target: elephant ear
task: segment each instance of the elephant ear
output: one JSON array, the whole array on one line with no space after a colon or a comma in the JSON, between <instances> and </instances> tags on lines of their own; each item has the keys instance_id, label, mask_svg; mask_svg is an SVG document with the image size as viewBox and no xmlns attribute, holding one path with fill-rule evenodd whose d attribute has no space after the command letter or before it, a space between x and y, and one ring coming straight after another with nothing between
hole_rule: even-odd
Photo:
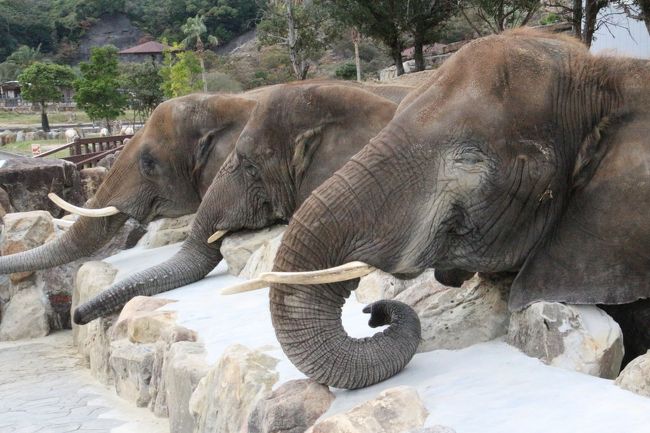
<instances>
[{"instance_id":1,"label":"elephant ear","mask_svg":"<svg viewBox=\"0 0 650 433\"><path fill-rule=\"evenodd\" d=\"M310 129L300 134L295 140L294 152L292 160L292 165L294 172L294 178L297 184L299 185L313 158L314 153L322 141L324 126L322 125L311 129Z\"/></svg>"},{"instance_id":2,"label":"elephant ear","mask_svg":"<svg viewBox=\"0 0 650 433\"><path fill-rule=\"evenodd\" d=\"M574 188L569 197L566 209L556 225L528 258L513 283L510 298L510 309L517 310L539 300L584 304L623 304L650 297L650 182L650 148L648 140L648 119L634 119L620 125L613 131L607 131L603 139L594 141L598 136L592 136L582 148L573 174Z\"/></svg>"},{"instance_id":3,"label":"elephant ear","mask_svg":"<svg viewBox=\"0 0 650 433\"><path fill-rule=\"evenodd\" d=\"M198 141L196 149L195 161L193 170L193 174L196 179L199 176L210 159L218 135L222 128L216 128L210 130L204 134Z\"/></svg>"}]
</instances>

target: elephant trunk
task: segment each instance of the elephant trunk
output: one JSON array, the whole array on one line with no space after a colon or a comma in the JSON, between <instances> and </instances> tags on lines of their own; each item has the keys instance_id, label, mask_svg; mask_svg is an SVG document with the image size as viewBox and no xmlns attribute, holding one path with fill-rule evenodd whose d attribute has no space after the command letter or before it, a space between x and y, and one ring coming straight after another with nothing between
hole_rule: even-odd
<instances>
[{"instance_id":1,"label":"elephant trunk","mask_svg":"<svg viewBox=\"0 0 650 433\"><path fill-rule=\"evenodd\" d=\"M270 294L270 308L276 335L285 353L296 367L308 376L319 382L333 387L353 389L368 386L391 377L405 367L415 353L420 341L420 323L416 313L408 306L395 300L380 301L365 307L364 312L371 314L369 326L389 325L387 329L368 338L351 338L342 326L341 313L345 300L356 287L358 279L340 283L313 285L292 285L272 284ZM338 203L339 212L327 205L328 197L344 201L353 200L356 195L345 189L346 182L340 182L346 174L341 174L338 179L334 179L319 188L297 213L284 236L282 245L275 260L275 271L307 271L328 268L353 260L362 260L376 266L377 256L368 261L362 252L354 251L355 245L366 245L352 229L344 226L351 220L348 212L358 207L360 203Z\"/></svg>"},{"instance_id":2,"label":"elephant trunk","mask_svg":"<svg viewBox=\"0 0 650 433\"><path fill-rule=\"evenodd\" d=\"M121 213L110 217L96 218L80 217L70 228L67 232L60 237L39 247L23 252L6 256L0 257L0 274L5 274L46 269L71 262L81 258L90 256L104 245L119 229L128 219L127 215Z\"/></svg>"},{"instance_id":3,"label":"elephant trunk","mask_svg":"<svg viewBox=\"0 0 650 433\"><path fill-rule=\"evenodd\" d=\"M151 296L189 284L204 278L223 259L220 252L221 240L210 244L206 242L208 230L197 230L202 233L196 233L192 230L193 235L185 241L180 251L166 261L158 265L136 273L114 284L94 298L78 307L74 312L73 317L74 323L81 325L88 323L93 320L119 311L129 300L136 296Z\"/></svg>"}]
</instances>

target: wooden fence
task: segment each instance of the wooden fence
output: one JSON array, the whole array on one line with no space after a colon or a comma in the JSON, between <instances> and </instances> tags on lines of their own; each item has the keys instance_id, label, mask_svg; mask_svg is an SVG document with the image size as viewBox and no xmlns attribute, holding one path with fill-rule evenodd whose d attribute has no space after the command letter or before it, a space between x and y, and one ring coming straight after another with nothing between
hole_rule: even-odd
<instances>
[{"instance_id":1,"label":"wooden fence","mask_svg":"<svg viewBox=\"0 0 650 433\"><path fill-rule=\"evenodd\" d=\"M121 135L115 136L88 138L78 138L71 142L34 156L35 158L39 158L52 155L65 150L69 148L69 155L60 158L75 163L78 169L92 167L96 166L99 161L108 155L121 150L132 135Z\"/></svg>"}]
</instances>

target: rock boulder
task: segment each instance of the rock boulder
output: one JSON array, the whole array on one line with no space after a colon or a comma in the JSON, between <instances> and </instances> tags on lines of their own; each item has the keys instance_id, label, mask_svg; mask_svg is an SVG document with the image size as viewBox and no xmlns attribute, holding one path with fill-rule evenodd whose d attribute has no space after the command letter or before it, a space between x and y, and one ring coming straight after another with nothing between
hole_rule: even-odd
<instances>
[{"instance_id":1,"label":"rock boulder","mask_svg":"<svg viewBox=\"0 0 650 433\"><path fill-rule=\"evenodd\" d=\"M302 433L314 424L319 417L327 411L335 397L330 391L328 387L317 383L310 379L288 381L258 401L248 420L248 433Z\"/></svg>"},{"instance_id":2,"label":"rock boulder","mask_svg":"<svg viewBox=\"0 0 650 433\"><path fill-rule=\"evenodd\" d=\"M283 225L266 228L258 231L239 233L229 236L224 240L221 246L221 252L228 265L229 273L236 276L240 275L248 262L257 250L265 248L272 241L283 234L287 227ZM250 264L248 272L250 273L255 269L260 269L262 266ZM268 259L268 255L261 252L256 257Z\"/></svg>"},{"instance_id":3,"label":"rock boulder","mask_svg":"<svg viewBox=\"0 0 650 433\"><path fill-rule=\"evenodd\" d=\"M46 301L43 297L42 292L35 288L28 288L17 292L3 309L2 316L2 321L0 324L0 341L42 337L48 335L50 329L49 327Z\"/></svg>"},{"instance_id":4,"label":"rock boulder","mask_svg":"<svg viewBox=\"0 0 650 433\"><path fill-rule=\"evenodd\" d=\"M279 375L275 370L278 360L258 350L252 350L241 345L234 345L227 348L219 360L206 376L201 380L190 401L190 409L195 421L194 433L226 433L239 432L246 423L250 412L259 398L271 391L273 384L277 382Z\"/></svg>"},{"instance_id":5,"label":"rock boulder","mask_svg":"<svg viewBox=\"0 0 650 433\"><path fill-rule=\"evenodd\" d=\"M629 391L648 397L650 397L650 350L644 355L640 356L632 360L623 370L618 377L615 382L618 386Z\"/></svg>"},{"instance_id":6,"label":"rock boulder","mask_svg":"<svg viewBox=\"0 0 650 433\"><path fill-rule=\"evenodd\" d=\"M147 248L156 248L175 243L184 241L188 235L195 217L195 213L176 218L162 218L152 222L148 225L146 234L139 240L138 245Z\"/></svg>"},{"instance_id":7,"label":"rock boulder","mask_svg":"<svg viewBox=\"0 0 650 433\"><path fill-rule=\"evenodd\" d=\"M618 324L603 311L595 306L564 305L559 303L537 302L523 310L512 314L508 331L507 341L528 355L540 359L547 364L596 376L611 379L617 378L624 352L622 332Z\"/></svg>"},{"instance_id":8,"label":"rock boulder","mask_svg":"<svg viewBox=\"0 0 650 433\"><path fill-rule=\"evenodd\" d=\"M407 386L401 386L385 390L375 399L364 402L345 413L338 414L316 423L307 433L402 433L409 430L422 427L428 416L428 412L415 389Z\"/></svg>"}]
</instances>

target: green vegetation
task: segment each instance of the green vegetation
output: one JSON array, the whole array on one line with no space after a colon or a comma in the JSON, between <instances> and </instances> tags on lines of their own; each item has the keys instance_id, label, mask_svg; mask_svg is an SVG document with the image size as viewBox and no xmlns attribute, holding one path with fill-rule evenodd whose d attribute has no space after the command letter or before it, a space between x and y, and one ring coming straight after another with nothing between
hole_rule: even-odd
<instances>
[{"instance_id":1,"label":"green vegetation","mask_svg":"<svg viewBox=\"0 0 650 433\"><path fill-rule=\"evenodd\" d=\"M206 44L214 46L218 45L218 39L213 35L208 34L204 21L206 17L199 15L195 15L197 16L188 18L186 22L181 28L186 37L181 43L185 48L190 49L194 48L200 63L201 68L203 91L207 93L207 87L205 63L204 61Z\"/></svg>"},{"instance_id":2,"label":"green vegetation","mask_svg":"<svg viewBox=\"0 0 650 433\"><path fill-rule=\"evenodd\" d=\"M163 79L160 66L153 62L146 62L144 63L128 63L120 65L121 75L122 90L128 98L128 106L133 112L133 123L135 123L135 118L138 117L144 122L159 103L163 102L164 96L162 88L163 83Z\"/></svg>"},{"instance_id":3,"label":"green vegetation","mask_svg":"<svg viewBox=\"0 0 650 433\"><path fill-rule=\"evenodd\" d=\"M41 153L60 145L66 144L66 140L46 140L40 139L38 140L16 142L8 144L2 147L3 150L10 152L31 156L32 154L32 144L41 144ZM64 150L51 155L53 157L69 156L69 150Z\"/></svg>"},{"instance_id":4,"label":"green vegetation","mask_svg":"<svg viewBox=\"0 0 650 433\"><path fill-rule=\"evenodd\" d=\"M30 65L18 76L22 91L21 95L24 99L31 102L39 103L41 108L41 123L43 131L48 132L50 129L46 106L47 102L57 102L63 99L62 89L71 87L75 76L73 71L70 67L48 63L37 62Z\"/></svg>"},{"instance_id":5,"label":"green vegetation","mask_svg":"<svg viewBox=\"0 0 650 433\"><path fill-rule=\"evenodd\" d=\"M104 120L109 131L111 130L110 121L123 114L127 104L127 97L119 91L120 87L117 53L117 48L110 46L91 49L90 62L84 62L80 63L81 76L74 83L75 93L74 97L78 107L87 113L92 120Z\"/></svg>"},{"instance_id":6,"label":"green vegetation","mask_svg":"<svg viewBox=\"0 0 650 433\"><path fill-rule=\"evenodd\" d=\"M0 0L0 63L21 45L36 47L40 45L43 53L55 56L57 61L65 62L75 54L76 44L90 26L104 15L119 13L124 14L142 30L158 39L166 38L177 42L185 38L181 28L188 18L198 15L204 16L208 34L215 34L221 41L225 42L253 27L257 13L256 0L48 0Z\"/></svg>"},{"instance_id":7,"label":"green vegetation","mask_svg":"<svg viewBox=\"0 0 650 433\"><path fill-rule=\"evenodd\" d=\"M179 46L175 45L172 49L165 52L164 57L164 64L161 70L161 74L163 78L162 89L165 96L169 98L185 95L201 89L202 85L202 81L197 77L202 70L199 58L193 51L179 51Z\"/></svg>"}]
</instances>

